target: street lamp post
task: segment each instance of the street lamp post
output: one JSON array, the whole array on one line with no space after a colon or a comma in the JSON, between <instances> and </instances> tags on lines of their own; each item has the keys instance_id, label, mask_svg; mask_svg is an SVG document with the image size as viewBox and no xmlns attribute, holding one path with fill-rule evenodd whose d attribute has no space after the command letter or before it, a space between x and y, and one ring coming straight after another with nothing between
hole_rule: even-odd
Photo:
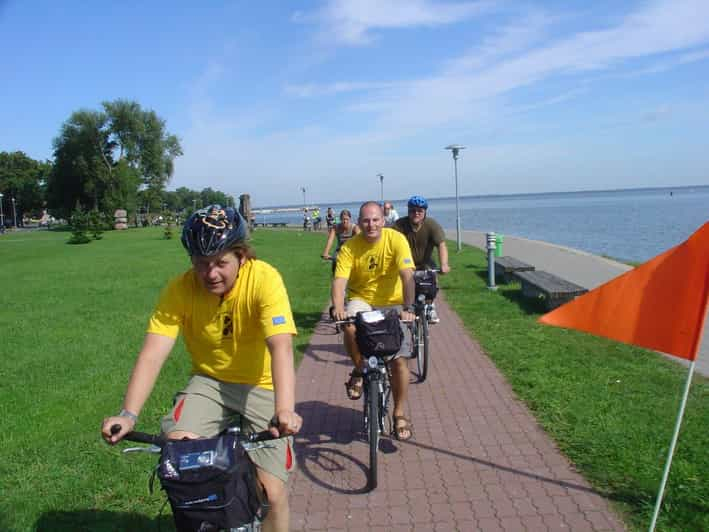
<instances>
[{"instance_id":1,"label":"street lamp post","mask_svg":"<svg viewBox=\"0 0 709 532\"><path fill-rule=\"evenodd\" d=\"M445 147L447 148L444 149L451 150L453 156L454 164L455 184L456 206L456 235L457 251L460 252L461 248L461 227L460 220L459 197L457 162L460 150L465 149L465 146L454 144Z\"/></svg>"},{"instance_id":2,"label":"street lamp post","mask_svg":"<svg viewBox=\"0 0 709 532\"><path fill-rule=\"evenodd\" d=\"M383 174L380 173L376 175L379 177L380 183L380 196L382 207L384 203L383 186L383 182L384 178Z\"/></svg>"},{"instance_id":3,"label":"street lamp post","mask_svg":"<svg viewBox=\"0 0 709 532\"><path fill-rule=\"evenodd\" d=\"M13 217L14 225L15 229L17 229L17 225L16 206L16 201L14 197L14 195L11 199L13 208Z\"/></svg>"},{"instance_id":4,"label":"street lamp post","mask_svg":"<svg viewBox=\"0 0 709 532\"><path fill-rule=\"evenodd\" d=\"M306 189L305 187L301 187L301 189L303 196L303 207L306 208L307 208L306 195Z\"/></svg>"},{"instance_id":5,"label":"street lamp post","mask_svg":"<svg viewBox=\"0 0 709 532\"><path fill-rule=\"evenodd\" d=\"M0 231L4 229L4 222L3 203L3 199L4 195L0 192Z\"/></svg>"}]
</instances>

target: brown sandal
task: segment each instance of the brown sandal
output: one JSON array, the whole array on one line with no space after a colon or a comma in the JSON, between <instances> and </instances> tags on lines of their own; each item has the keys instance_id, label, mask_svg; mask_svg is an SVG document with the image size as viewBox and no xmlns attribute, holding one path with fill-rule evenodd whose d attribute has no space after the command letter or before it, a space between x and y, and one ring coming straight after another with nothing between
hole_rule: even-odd
<instances>
[{"instance_id":1,"label":"brown sandal","mask_svg":"<svg viewBox=\"0 0 709 532\"><path fill-rule=\"evenodd\" d=\"M357 400L362 397L363 389L363 375L360 371L355 369L350 373L349 380L345 384L347 395L350 400Z\"/></svg>"},{"instance_id":2,"label":"brown sandal","mask_svg":"<svg viewBox=\"0 0 709 532\"><path fill-rule=\"evenodd\" d=\"M402 441L406 441L410 440L413 436L412 425L409 419L402 415L403 416L393 416L393 427L392 434L397 440ZM405 435L408 431L408 436Z\"/></svg>"}]
</instances>

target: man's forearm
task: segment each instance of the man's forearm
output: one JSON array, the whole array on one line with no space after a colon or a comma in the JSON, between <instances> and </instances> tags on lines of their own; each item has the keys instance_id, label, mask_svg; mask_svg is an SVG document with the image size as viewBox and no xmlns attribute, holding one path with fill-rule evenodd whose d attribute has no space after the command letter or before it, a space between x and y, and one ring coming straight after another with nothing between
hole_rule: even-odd
<instances>
[{"instance_id":1,"label":"man's forearm","mask_svg":"<svg viewBox=\"0 0 709 532\"><path fill-rule=\"evenodd\" d=\"M400 275L402 280L403 290L404 305L413 305L415 298L415 284L413 274L413 270L407 269L400 271Z\"/></svg>"},{"instance_id":2,"label":"man's forearm","mask_svg":"<svg viewBox=\"0 0 709 532\"><path fill-rule=\"evenodd\" d=\"M440 262L442 268L448 267L448 262L449 260L448 255L448 251L445 242L441 242L438 247L439 262Z\"/></svg>"},{"instance_id":3,"label":"man's forearm","mask_svg":"<svg viewBox=\"0 0 709 532\"><path fill-rule=\"evenodd\" d=\"M128 384L124 401L123 408L134 414L138 415L142 409L154 386L163 365L175 343L175 339L153 334L147 334L142 348L137 359Z\"/></svg>"},{"instance_id":4,"label":"man's forearm","mask_svg":"<svg viewBox=\"0 0 709 532\"><path fill-rule=\"evenodd\" d=\"M292 341L292 336L289 334L279 334L267 339L267 343L271 354L271 369L274 388L275 402L275 413L283 411L294 412L295 404L295 373L293 360Z\"/></svg>"},{"instance_id":5,"label":"man's forearm","mask_svg":"<svg viewBox=\"0 0 709 532\"><path fill-rule=\"evenodd\" d=\"M343 310L344 308L345 291L347 284L347 280L343 278L336 277L332 282L332 286L331 295L333 303L336 309Z\"/></svg>"}]
</instances>

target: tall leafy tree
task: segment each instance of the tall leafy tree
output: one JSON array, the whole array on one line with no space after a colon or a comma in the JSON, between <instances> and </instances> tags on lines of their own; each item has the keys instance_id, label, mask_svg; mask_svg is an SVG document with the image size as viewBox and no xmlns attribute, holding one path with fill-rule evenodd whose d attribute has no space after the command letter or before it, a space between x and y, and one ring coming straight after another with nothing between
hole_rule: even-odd
<instances>
[{"instance_id":1,"label":"tall leafy tree","mask_svg":"<svg viewBox=\"0 0 709 532\"><path fill-rule=\"evenodd\" d=\"M46 184L51 168L51 163L47 161L43 162L32 159L20 150L15 152L0 152L0 191L3 195L3 213L8 221L13 214L12 209L12 198L15 198L15 207L18 218L18 224L21 223L23 213L30 212L38 214L44 205L44 200Z\"/></svg>"},{"instance_id":2,"label":"tall leafy tree","mask_svg":"<svg viewBox=\"0 0 709 532\"><path fill-rule=\"evenodd\" d=\"M152 110L143 110L137 102L125 100L117 100L113 102L103 102L101 111L82 110L74 112L62 126L59 136L54 141L55 164L48 187L48 201L51 207L61 215L67 215L78 201L87 207L109 212L119 206L134 212L138 201L137 197L139 189L143 190L151 205L159 206L160 196L173 172L175 158L183 154L178 138L167 132L164 121Z\"/></svg>"}]
</instances>

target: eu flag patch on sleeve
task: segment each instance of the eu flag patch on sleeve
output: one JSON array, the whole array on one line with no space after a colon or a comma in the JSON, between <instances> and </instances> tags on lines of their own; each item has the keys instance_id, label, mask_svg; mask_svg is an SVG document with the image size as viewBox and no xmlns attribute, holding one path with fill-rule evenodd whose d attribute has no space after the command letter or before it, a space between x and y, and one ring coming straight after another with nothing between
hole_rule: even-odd
<instances>
[{"instance_id":1,"label":"eu flag patch on sleeve","mask_svg":"<svg viewBox=\"0 0 709 532\"><path fill-rule=\"evenodd\" d=\"M284 316L280 315L272 318L272 324L275 325L281 325L286 323L286 320Z\"/></svg>"},{"instance_id":2,"label":"eu flag patch on sleeve","mask_svg":"<svg viewBox=\"0 0 709 532\"><path fill-rule=\"evenodd\" d=\"M403 262L405 263L403 264L410 264L412 262L411 259L407 258L405 258Z\"/></svg>"}]
</instances>

